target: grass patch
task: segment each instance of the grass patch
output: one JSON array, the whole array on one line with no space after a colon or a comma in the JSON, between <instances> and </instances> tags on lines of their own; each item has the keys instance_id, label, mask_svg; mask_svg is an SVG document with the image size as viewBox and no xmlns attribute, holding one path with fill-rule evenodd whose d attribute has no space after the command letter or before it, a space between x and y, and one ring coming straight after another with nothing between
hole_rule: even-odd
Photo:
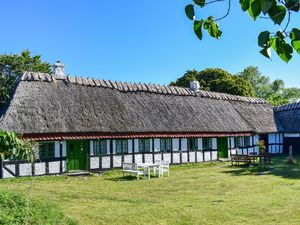
<instances>
[{"instance_id":1,"label":"grass patch","mask_svg":"<svg viewBox=\"0 0 300 225\"><path fill-rule=\"evenodd\" d=\"M76 220L81 224L221 224L300 224L300 164L290 165L286 164L287 156L273 158L273 163L264 167L260 166L250 167L233 167L228 163L209 163L180 165L171 167L171 176L162 178L142 179L138 181L134 178L127 177L123 179L121 172L116 170L108 172L100 176L82 177L38 177L34 179L32 194L33 200L51 202L59 207L65 215ZM16 179L0 181L0 190L9 190L21 193L25 193L29 186L29 178ZM298 163L300 158L296 157Z\"/></svg>"},{"instance_id":2,"label":"grass patch","mask_svg":"<svg viewBox=\"0 0 300 225\"><path fill-rule=\"evenodd\" d=\"M27 200L24 196L10 192L2 191L0 194L0 224L7 224L14 225L25 224L27 220L29 224L34 224L38 225L47 224L60 224L73 225L77 224L77 222L66 217L58 210L57 210L55 206L44 202L35 200L29 204ZM27 217L27 210L28 212L28 220Z\"/></svg>"}]
</instances>

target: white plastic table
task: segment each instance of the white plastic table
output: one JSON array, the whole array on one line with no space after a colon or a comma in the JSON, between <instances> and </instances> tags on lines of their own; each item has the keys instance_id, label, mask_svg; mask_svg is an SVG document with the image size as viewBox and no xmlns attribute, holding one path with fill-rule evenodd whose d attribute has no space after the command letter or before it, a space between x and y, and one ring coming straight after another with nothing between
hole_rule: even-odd
<instances>
[{"instance_id":1,"label":"white plastic table","mask_svg":"<svg viewBox=\"0 0 300 225\"><path fill-rule=\"evenodd\" d=\"M150 179L151 169L152 168L159 168L160 165L159 164L149 163L137 163L137 167L145 169L143 170L146 171L147 169L148 175L148 179Z\"/></svg>"}]
</instances>

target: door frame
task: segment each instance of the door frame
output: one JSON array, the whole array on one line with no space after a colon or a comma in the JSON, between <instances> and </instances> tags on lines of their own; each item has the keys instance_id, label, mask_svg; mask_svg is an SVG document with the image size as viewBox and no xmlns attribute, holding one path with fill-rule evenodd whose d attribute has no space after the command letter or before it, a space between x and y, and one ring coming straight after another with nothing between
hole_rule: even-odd
<instances>
[{"instance_id":1,"label":"door frame","mask_svg":"<svg viewBox=\"0 0 300 225\"><path fill-rule=\"evenodd\" d=\"M89 149L89 141L87 140L68 140L66 144L66 169L69 173L69 171L83 170L87 171L88 169L88 159L89 153L88 155ZM83 152L83 157L77 157L77 160L79 160L79 168L80 166L80 162L84 163L83 164L83 168L74 169L70 169L69 166L68 161L70 160L69 156L70 152L69 154L70 149L69 148L71 143L76 143L78 148L78 145L83 144L83 148L84 154ZM77 149L77 151L81 151L79 150ZM78 154L77 156L79 156Z\"/></svg>"},{"instance_id":2,"label":"door frame","mask_svg":"<svg viewBox=\"0 0 300 225\"><path fill-rule=\"evenodd\" d=\"M217 146L218 154L218 158L228 158L229 156L228 149L229 151L228 142L228 137L218 137L217 140ZM226 139L226 151L225 150L219 150L219 147L223 147L221 148L225 147L225 145L221 146L219 144L221 140L225 142ZM222 151L222 155L226 152L225 156L226 157L220 157L219 153L221 153Z\"/></svg>"}]
</instances>

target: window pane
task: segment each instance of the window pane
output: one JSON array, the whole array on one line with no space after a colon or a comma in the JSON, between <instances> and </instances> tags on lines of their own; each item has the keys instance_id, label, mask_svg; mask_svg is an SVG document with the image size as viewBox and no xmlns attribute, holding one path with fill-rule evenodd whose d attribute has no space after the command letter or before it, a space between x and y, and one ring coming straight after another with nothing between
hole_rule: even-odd
<instances>
[{"instance_id":1,"label":"window pane","mask_svg":"<svg viewBox=\"0 0 300 225\"><path fill-rule=\"evenodd\" d=\"M55 157L55 143L53 142L49 142L48 145L48 157Z\"/></svg>"},{"instance_id":2,"label":"window pane","mask_svg":"<svg viewBox=\"0 0 300 225\"><path fill-rule=\"evenodd\" d=\"M120 140L116 140L116 152L117 154L121 154L122 152L122 141Z\"/></svg>"},{"instance_id":3,"label":"window pane","mask_svg":"<svg viewBox=\"0 0 300 225\"><path fill-rule=\"evenodd\" d=\"M203 138L203 149L206 150L211 150L212 148L212 138Z\"/></svg>"},{"instance_id":4,"label":"window pane","mask_svg":"<svg viewBox=\"0 0 300 225\"><path fill-rule=\"evenodd\" d=\"M139 152L150 152L150 139L139 139Z\"/></svg>"},{"instance_id":5,"label":"window pane","mask_svg":"<svg viewBox=\"0 0 300 225\"><path fill-rule=\"evenodd\" d=\"M160 143L161 151L164 152L170 152L171 150L171 139L169 138L162 138L164 139L160 139Z\"/></svg>"},{"instance_id":6,"label":"window pane","mask_svg":"<svg viewBox=\"0 0 300 225\"><path fill-rule=\"evenodd\" d=\"M100 143L100 152L102 155L106 155L107 153L107 141L105 140L101 140Z\"/></svg>"},{"instance_id":7,"label":"window pane","mask_svg":"<svg viewBox=\"0 0 300 225\"><path fill-rule=\"evenodd\" d=\"M45 143L40 143L39 146L39 151L40 149L39 155L40 153L40 158L56 157L55 156L55 143L53 142L43 142Z\"/></svg>"},{"instance_id":8,"label":"window pane","mask_svg":"<svg viewBox=\"0 0 300 225\"><path fill-rule=\"evenodd\" d=\"M126 139L122 140L122 153L128 153L128 141L129 140Z\"/></svg>"},{"instance_id":9,"label":"window pane","mask_svg":"<svg viewBox=\"0 0 300 225\"><path fill-rule=\"evenodd\" d=\"M107 153L107 145L106 140L98 140L93 142L94 144L94 155L106 155Z\"/></svg>"},{"instance_id":10,"label":"window pane","mask_svg":"<svg viewBox=\"0 0 300 225\"><path fill-rule=\"evenodd\" d=\"M144 151L146 152L150 152L150 139L144 139Z\"/></svg>"},{"instance_id":11,"label":"window pane","mask_svg":"<svg viewBox=\"0 0 300 225\"><path fill-rule=\"evenodd\" d=\"M197 142L197 138L189 138L188 141L188 150L197 150L198 149Z\"/></svg>"},{"instance_id":12,"label":"window pane","mask_svg":"<svg viewBox=\"0 0 300 225\"><path fill-rule=\"evenodd\" d=\"M246 137L244 137L244 143L245 147L251 146L250 145L250 137L248 136Z\"/></svg>"}]
</instances>

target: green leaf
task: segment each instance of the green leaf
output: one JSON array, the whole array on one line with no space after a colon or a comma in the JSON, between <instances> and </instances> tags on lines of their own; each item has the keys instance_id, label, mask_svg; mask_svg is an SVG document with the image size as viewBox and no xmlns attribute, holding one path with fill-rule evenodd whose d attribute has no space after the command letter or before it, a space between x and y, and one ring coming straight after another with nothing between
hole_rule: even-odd
<instances>
[{"instance_id":1,"label":"green leaf","mask_svg":"<svg viewBox=\"0 0 300 225\"><path fill-rule=\"evenodd\" d=\"M296 28L293 28L290 34L290 38L292 41L295 40L300 40L300 30Z\"/></svg>"},{"instance_id":2,"label":"green leaf","mask_svg":"<svg viewBox=\"0 0 300 225\"><path fill-rule=\"evenodd\" d=\"M203 20L197 21L198 20L194 21L194 31L197 36L201 41L202 39L202 28Z\"/></svg>"},{"instance_id":3,"label":"green leaf","mask_svg":"<svg viewBox=\"0 0 300 225\"><path fill-rule=\"evenodd\" d=\"M271 59L271 48L269 47L267 48L263 48L260 52L262 55L270 59Z\"/></svg>"},{"instance_id":4,"label":"green leaf","mask_svg":"<svg viewBox=\"0 0 300 225\"><path fill-rule=\"evenodd\" d=\"M272 47L274 50L283 61L287 62L292 58L293 48L287 43L286 43L285 39L280 37L277 37L273 39L272 43Z\"/></svg>"},{"instance_id":5,"label":"green leaf","mask_svg":"<svg viewBox=\"0 0 300 225\"><path fill-rule=\"evenodd\" d=\"M249 13L251 17L252 17L255 21L261 12L260 0L259 2L259 0L251 0L250 2L250 6L248 10Z\"/></svg>"},{"instance_id":6,"label":"green leaf","mask_svg":"<svg viewBox=\"0 0 300 225\"><path fill-rule=\"evenodd\" d=\"M186 16L191 20L194 20L195 13L194 9L194 5L190 4L186 6L185 9Z\"/></svg>"},{"instance_id":7,"label":"green leaf","mask_svg":"<svg viewBox=\"0 0 300 225\"><path fill-rule=\"evenodd\" d=\"M219 31L218 26L216 23L212 22L210 27L208 28L208 32L210 35L211 36L216 38L219 39L222 33L223 32Z\"/></svg>"},{"instance_id":8,"label":"green leaf","mask_svg":"<svg viewBox=\"0 0 300 225\"><path fill-rule=\"evenodd\" d=\"M240 4L243 11L247 11L249 9L250 5L250 0L240 0Z\"/></svg>"},{"instance_id":9,"label":"green leaf","mask_svg":"<svg viewBox=\"0 0 300 225\"><path fill-rule=\"evenodd\" d=\"M273 5L273 6L269 12L268 13L270 17L274 23L280 25L284 19L286 14L286 9L285 7L281 5L279 6L277 5Z\"/></svg>"},{"instance_id":10,"label":"green leaf","mask_svg":"<svg viewBox=\"0 0 300 225\"><path fill-rule=\"evenodd\" d=\"M201 8L205 6L205 0L193 0L195 4L199 5Z\"/></svg>"},{"instance_id":11,"label":"green leaf","mask_svg":"<svg viewBox=\"0 0 300 225\"><path fill-rule=\"evenodd\" d=\"M206 20L203 25L204 30L205 29L207 29L211 26L211 22Z\"/></svg>"},{"instance_id":12,"label":"green leaf","mask_svg":"<svg viewBox=\"0 0 300 225\"><path fill-rule=\"evenodd\" d=\"M272 7L272 6L276 4L276 1L272 0L261 0L261 9L263 13L264 14L268 13L268 12Z\"/></svg>"},{"instance_id":13,"label":"green leaf","mask_svg":"<svg viewBox=\"0 0 300 225\"><path fill-rule=\"evenodd\" d=\"M293 28L290 35L290 39L292 40L291 43L293 47L299 55L300 53L300 30L296 28Z\"/></svg>"},{"instance_id":14,"label":"green leaf","mask_svg":"<svg viewBox=\"0 0 300 225\"><path fill-rule=\"evenodd\" d=\"M300 8L300 4L299 0L286 0L286 2L285 6L292 11L298 12Z\"/></svg>"},{"instance_id":15,"label":"green leaf","mask_svg":"<svg viewBox=\"0 0 300 225\"><path fill-rule=\"evenodd\" d=\"M270 32L268 31L263 31L265 32L261 32L258 37L258 44L260 47L264 47L269 40Z\"/></svg>"}]
</instances>

